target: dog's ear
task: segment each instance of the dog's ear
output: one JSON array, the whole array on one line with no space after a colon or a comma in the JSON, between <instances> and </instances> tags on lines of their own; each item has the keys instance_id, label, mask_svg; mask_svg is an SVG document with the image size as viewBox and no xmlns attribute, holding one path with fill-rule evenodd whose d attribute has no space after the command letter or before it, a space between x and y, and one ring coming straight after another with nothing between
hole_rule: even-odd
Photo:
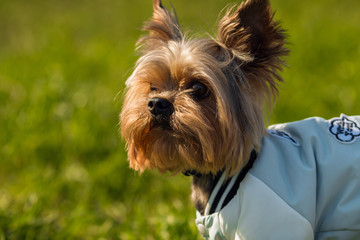
<instances>
[{"instance_id":1,"label":"dog's ear","mask_svg":"<svg viewBox=\"0 0 360 240\"><path fill-rule=\"evenodd\" d=\"M276 63L280 64L280 57L287 54L287 50L284 48L285 40L285 35L283 30L279 26L278 22L273 20L273 13L270 7L269 0L247 0L246 2L242 2L238 7L234 7L229 9L219 23L218 34L218 40L236 55L240 55L249 54L252 60L251 63L264 63L264 61L277 65Z\"/></svg>"},{"instance_id":2,"label":"dog's ear","mask_svg":"<svg viewBox=\"0 0 360 240\"><path fill-rule=\"evenodd\" d=\"M144 24L143 29L144 31L148 31L149 33L148 35L143 37L139 40L138 44L143 50L155 48L162 44L166 43L171 40L179 41L183 38L183 34L180 28L174 8L172 12L171 12L163 6L161 0L153 0L153 15L152 19Z\"/></svg>"}]
</instances>

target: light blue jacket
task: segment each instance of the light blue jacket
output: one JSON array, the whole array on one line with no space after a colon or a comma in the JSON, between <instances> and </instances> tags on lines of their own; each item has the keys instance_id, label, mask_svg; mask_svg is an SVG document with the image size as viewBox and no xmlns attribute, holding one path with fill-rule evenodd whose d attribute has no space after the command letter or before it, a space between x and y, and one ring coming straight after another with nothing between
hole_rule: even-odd
<instances>
[{"instance_id":1,"label":"light blue jacket","mask_svg":"<svg viewBox=\"0 0 360 240\"><path fill-rule=\"evenodd\" d=\"M197 213L196 225L205 239L295 240L299 239L360 239L360 116L348 117L342 114L341 117L328 120L317 118L312 118L296 122L271 126L267 136L263 138L262 147L254 164L240 184L236 194L226 206L211 214L207 214L216 193L224 182L224 175L220 180L212 193L204 217Z\"/></svg>"}]
</instances>

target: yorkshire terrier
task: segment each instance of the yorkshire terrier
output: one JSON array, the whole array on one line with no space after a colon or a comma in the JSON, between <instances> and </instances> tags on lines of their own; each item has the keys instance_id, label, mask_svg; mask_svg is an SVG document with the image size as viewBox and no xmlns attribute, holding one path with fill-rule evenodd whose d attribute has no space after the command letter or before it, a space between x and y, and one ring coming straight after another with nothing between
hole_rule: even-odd
<instances>
[{"instance_id":1,"label":"yorkshire terrier","mask_svg":"<svg viewBox=\"0 0 360 240\"><path fill-rule=\"evenodd\" d=\"M165 8L159 0L153 0L153 18L144 24L144 30L150 32L138 41L139 58L132 74L126 82L127 88L122 111L120 116L122 137L126 140L130 167L141 172L147 169L156 169L161 172L182 173L193 176L192 199L197 210L197 226L204 239L360 239L360 116L351 117L344 115L328 120L315 117L296 122L274 125L266 129L264 120L276 100L278 83L283 82L280 75L287 53L285 32L273 18L274 14L270 7L269 0L249 0L228 9L218 25L217 37L196 39L187 37L180 28L175 12Z\"/></svg>"}]
</instances>

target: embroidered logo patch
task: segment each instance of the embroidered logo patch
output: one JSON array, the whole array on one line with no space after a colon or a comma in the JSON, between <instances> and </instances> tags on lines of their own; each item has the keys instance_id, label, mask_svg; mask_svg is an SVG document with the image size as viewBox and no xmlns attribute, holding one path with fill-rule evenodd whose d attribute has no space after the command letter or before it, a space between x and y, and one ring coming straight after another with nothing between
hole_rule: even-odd
<instances>
[{"instance_id":1,"label":"embroidered logo patch","mask_svg":"<svg viewBox=\"0 0 360 240\"><path fill-rule=\"evenodd\" d=\"M273 136L284 139L291 142L293 144L297 146L300 146L300 144L288 133L284 131L269 129L268 132L270 134Z\"/></svg>"},{"instance_id":2,"label":"embroidered logo patch","mask_svg":"<svg viewBox=\"0 0 360 240\"><path fill-rule=\"evenodd\" d=\"M360 128L357 122L350 120L348 116L341 114L340 118L334 118L330 120L330 125L329 130L332 135L340 142L342 143L346 143L350 144L355 142L360 136Z\"/></svg>"}]
</instances>

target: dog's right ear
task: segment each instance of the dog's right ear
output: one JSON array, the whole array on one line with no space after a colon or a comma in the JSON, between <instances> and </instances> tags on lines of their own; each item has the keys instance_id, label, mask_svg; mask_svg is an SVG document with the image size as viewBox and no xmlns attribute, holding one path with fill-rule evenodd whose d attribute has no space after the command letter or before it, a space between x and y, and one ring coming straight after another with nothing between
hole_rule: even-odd
<instances>
[{"instance_id":1,"label":"dog's right ear","mask_svg":"<svg viewBox=\"0 0 360 240\"><path fill-rule=\"evenodd\" d=\"M163 6L161 0L153 0L153 15L152 19L144 24L143 29L144 31L148 31L149 35L143 37L139 40L138 45L143 51L150 50L156 48L161 45L171 40L175 41L179 41L183 38L183 34L180 28L174 8L172 12L171 12Z\"/></svg>"}]
</instances>

